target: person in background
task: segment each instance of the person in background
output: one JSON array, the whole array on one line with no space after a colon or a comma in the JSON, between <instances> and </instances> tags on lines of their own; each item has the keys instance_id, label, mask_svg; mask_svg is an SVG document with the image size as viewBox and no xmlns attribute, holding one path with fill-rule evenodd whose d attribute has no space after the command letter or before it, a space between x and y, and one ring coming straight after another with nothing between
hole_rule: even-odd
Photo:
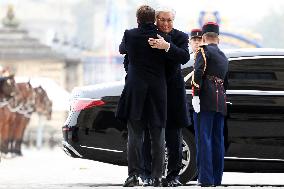
<instances>
[{"instance_id":1,"label":"person in background","mask_svg":"<svg viewBox=\"0 0 284 189\"><path fill-rule=\"evenodd\" d=\"M191 46L192 52L195 54L199 48L200 44L201 46L202 40L202 30L200 29L192 29L191 32L189 43Z\"/></svg>"},{"instance_id":2,"label":"person in background","mask_svg":"<svg viewBox=\"0 0 284 189\"><path fill-rule=\"evenodd\" d=\"M191 47L191 50L190 57L191 55L190 59L193 60L195 59L196 53L202 43L202 30L200 29L192 29L190 35L189 43ZM193 66L190 66L188 69L188 70L191 76L192 73L193 75Z\"/></svg>"},{"instance_id":3,"label":"person in background","mask_svg":"<svg viewBox=\"0 0 284 189\"><path fill-rule=\"evenodd\" d=\"M193 93L192 103L194 110L194 123L196 143L197 153L198 183L203 187L216 186L221 185L224 163L224 138L223 134L224 124L224 117L227 113L226 100L226 87L223 83L227 83L228 60L222 51L218 48L219 38L219 25L213 22L209 22L202 26L202 39L204 44L198 49L194 65L194 74L192 78L192 85Z\"/></svg>"}]
</instances>

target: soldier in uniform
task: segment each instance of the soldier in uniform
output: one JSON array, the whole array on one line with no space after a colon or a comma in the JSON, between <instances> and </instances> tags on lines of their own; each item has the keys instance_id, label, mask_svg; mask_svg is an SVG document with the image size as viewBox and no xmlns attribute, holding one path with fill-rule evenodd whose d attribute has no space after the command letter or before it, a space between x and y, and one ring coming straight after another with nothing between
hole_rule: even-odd
<instances>
[{"instance_id":1,"label":"soldier in uniform","mask_svg":"<svg viewBox=\"0 0 284 189\"><path fill-rule=\"evenodd\" d=\"M152 165L151 174L154 186L160 186L163 169L165 153L165 143L164 145L165 135L166 118L167 108L167 99L165 69L165 51L151 48L148 42L148 38L157 38L157 34L164 35L157 31L156 25L154 25L155 19L155 9L145 5L139 8L136 12L138 27L130 30L126 30L119 48L120 54L127 54L128 61L127 66L127 77L124 88L119 101L116 116L121 120L127 120L128 136L128 142L127 146L128 150L128 177L123 186L126 187L137 186L139 183L138 178L142 173L143 168L142 151L144 136L144 132L146 128L149 130L150 138L144 140L149 140L151 145L151 153L152 157L151 164ZM164 36L165 40L168 37Z\"/></svg>"},{"instance_id":2,"label":"soldier in uniform","mask_svg":"<svg viewBox=\"0 0 284 189\"><path fill-rule=\"evenodd\" d=\"M194 69L194 74L192 80L193 97L192 104L195 112L194 115L194 122L196 142L197 152L198 181L201 186L216 186L221 185L224 163L224 138L223 134L224 122L224 117L227 113L225 87L223 82L226 82L228 67L228 60L222 51L218 48L219 38L219 25L213 22L207 22L202 28L202 39L204 44L199 49L196 54Z\"/></svg>"},{"instance_id":3,"label":"soldier in uniform","mask_svg":"<svg viewBox=\"0 0 284 189\"><path fill-rule=\"evenodd\" d=\"M192 52L190 54L190 59L194 59L196 53L199 48L199 47L202 43L202 30L198 28L199 29L192 29L190 35L189 43L191 47ZM189 67L189 71L191 74L193 70L193 66Z\"/></svg>"},{"instance_id":4,"label":"soldier in uniform","mask_svg":"<svg viewBox=\"0 0 284 189\"><path fill-rule=\"evenodd\" d=\"M199 48L200 44L201 46L202 40L202 30L198 28L199 29L192 29L191 31L191 35L189 43L190 43L192 50L193 53L195 54Z\"/></svg>"}]
</instances>

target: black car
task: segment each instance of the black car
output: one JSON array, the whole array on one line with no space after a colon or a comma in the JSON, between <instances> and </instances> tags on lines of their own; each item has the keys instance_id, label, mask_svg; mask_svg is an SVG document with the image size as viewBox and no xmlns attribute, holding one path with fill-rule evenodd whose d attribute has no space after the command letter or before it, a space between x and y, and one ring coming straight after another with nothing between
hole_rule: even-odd
<instances>
[{"instance_id":1,"label":"black car","mask_svg":"<svg viewBox=\"0 0 284 189\"><path fill-rule=\"evenodd\" d=\"M225 155L225 171L258 172L284 172L284 50L276 49L263 49L241 49L224 51L229 60L229 86L227 93L228 116L226 118L225 130L224 130L226 154ZM66 153L72 157L89 159L119 165L127 165L126 145L127 141L127 131L126 126L115 118L115 112L120 95L123 88L124 81L76 88L72 91L72 98L70 108L69 115L63 127L63 148ZM181 181L185 183L195 178L197 174L195 159L196 153L194 135L194 127L190 126L183 129L183 168L180 173ZM191 113L192 116L190 77L192 61L183 66L182 72L185 77L187 95Z\"/></svg>"}]
</instances>

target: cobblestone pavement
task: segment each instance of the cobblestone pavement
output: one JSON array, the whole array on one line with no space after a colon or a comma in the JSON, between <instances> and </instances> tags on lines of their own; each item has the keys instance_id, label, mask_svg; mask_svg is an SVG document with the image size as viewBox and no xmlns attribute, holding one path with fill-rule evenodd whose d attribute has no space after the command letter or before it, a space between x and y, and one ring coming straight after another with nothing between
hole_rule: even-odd
<instances>
[{"instance_id":1,"label":"cobblestone pavement","mask_svg":"<svg viewBox=\"0 0 284 189\"><path fill-rule=\"evenodd\" d=\"M59 148L52 150L46 150L26 149L23 151L24 157L10 157L2 158L0 164L0 189L78 189L101 188L122 188L122 184L127 176L127 167L118 166L87 160L70 158ZM280 173L224 173L223 181L223 185L215 188L233 188L253 188L251 189L260 188L284 187L284 174ZM191 182L184 186L178 188L202 188L196 185L196 182ZM138 189L143 187L134 187Z\"/></svg>"}]
</instances>

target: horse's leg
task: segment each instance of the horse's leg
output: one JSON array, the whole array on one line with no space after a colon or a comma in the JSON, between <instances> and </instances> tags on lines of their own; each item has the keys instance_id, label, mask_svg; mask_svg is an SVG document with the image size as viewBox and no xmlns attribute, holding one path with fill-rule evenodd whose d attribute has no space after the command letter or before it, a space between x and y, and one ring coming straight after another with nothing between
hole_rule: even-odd
<instances>
[{"instance_id":1,"label":"horse's leg","mask_svg":"<svg viewBox=\"0 0 284 189\"><path fill-rule=\"evenodd\" d=\"M15 131L17 126L16 119L16 113L14 112L10 112L9 123L10 123L9 136L9 151L12 153L14 153L14 139Z\"/></svg>"},{"instance_id":2,"label":"horse's leg","mask_svg":"<svg viewBox=\"0 0 284 189\"><path fill-rule=\"evenodd\" d=\"M2 152L3 146L3 127L4 121L0 121L0 152ZM3 120L4 120L4 109L2 108L0 108L0 119Z\"/></svg>"},{"instance_id":3,"label":"horse's leg","mask_svg":"<svg viewBox=\"0 0 284 189\"><path fill-rule=\"evenodd\" d=\"M3 131L2 134L2 151L5 155L6 154L10 151L8 151L9 137L9 127L10 129L9 116L10 112L9 112L8 108L4 108L3 112L4 118L2 121L3 121L2 130Z\"/></svg>"},{"instance_id":4,"label":"horse's leg","mask_svg":"<svg viewBox=\"0 0 284 189\"><path fill-rule=\"evenodd\" d=\"M7 128L8 128L5 122L5 125L3 127L2 132L3 130L2 134L1 147L1 152L3 152L5 154L9 153L8 152L8 137L7 132L8 134Z\"/></svg>"},{"instance_id":5,"label":"horse's leg","mask_svg":"<svg viewBox=\"0 0 284 189\"><path fill-rule=\"evenodd\" d=\"M7 132L8 142L8 152L12 153L11 142L11 135L13 127L13 123L11 121L12 115L13 113L8 110L8 107L7 110L7 116L6 114L7 118L7 125L9 125Z\"/></svg>"},{"instance_id":6,"label":"horse's leg","mask_svg":"<svg viewBox=\"0 0 284 189\"><path fill-rule=\"evenodd\" d=\"M21 155L19 149L20 149L19 145L20 147L20 138L23 126L23 120L24 116L21 114L17 113L16 116L16 125L14 139L15 143L14 141L15 145L14 143L14 153L17 155Z\"/></svg>"},{"instance_id":7,"label":"horse's leg","mask_svg":"<svg viewBox=\"0 0 284 189\"><path fill-rule=\"evenodd\" d=\"M20 117L21 117L19 113L15 112L14 111L13 116L11 120L13 127L11 134L10 143L11 141L11 150L13 154L17 154L15 152L15 145L17 136L18 128L19 130L20 121Z\"/></svg>"},{"instance_id":8,"label":"horse's leg","mask_svg":"<svg viewBox=\"0 0 284 189\"><path fill-rule=\"evenodd\" d=\"M22 130L20 134L20 138L18 142L19 142L19 145L18 148L19 146L18 150L21 155L22 153L21 148L23 140L25 129L26 129L28 124L29 124L30 118L28 118L24 117L23 121L23 125L22 123L23 127Z\"/></svg>"}]
</instances>

